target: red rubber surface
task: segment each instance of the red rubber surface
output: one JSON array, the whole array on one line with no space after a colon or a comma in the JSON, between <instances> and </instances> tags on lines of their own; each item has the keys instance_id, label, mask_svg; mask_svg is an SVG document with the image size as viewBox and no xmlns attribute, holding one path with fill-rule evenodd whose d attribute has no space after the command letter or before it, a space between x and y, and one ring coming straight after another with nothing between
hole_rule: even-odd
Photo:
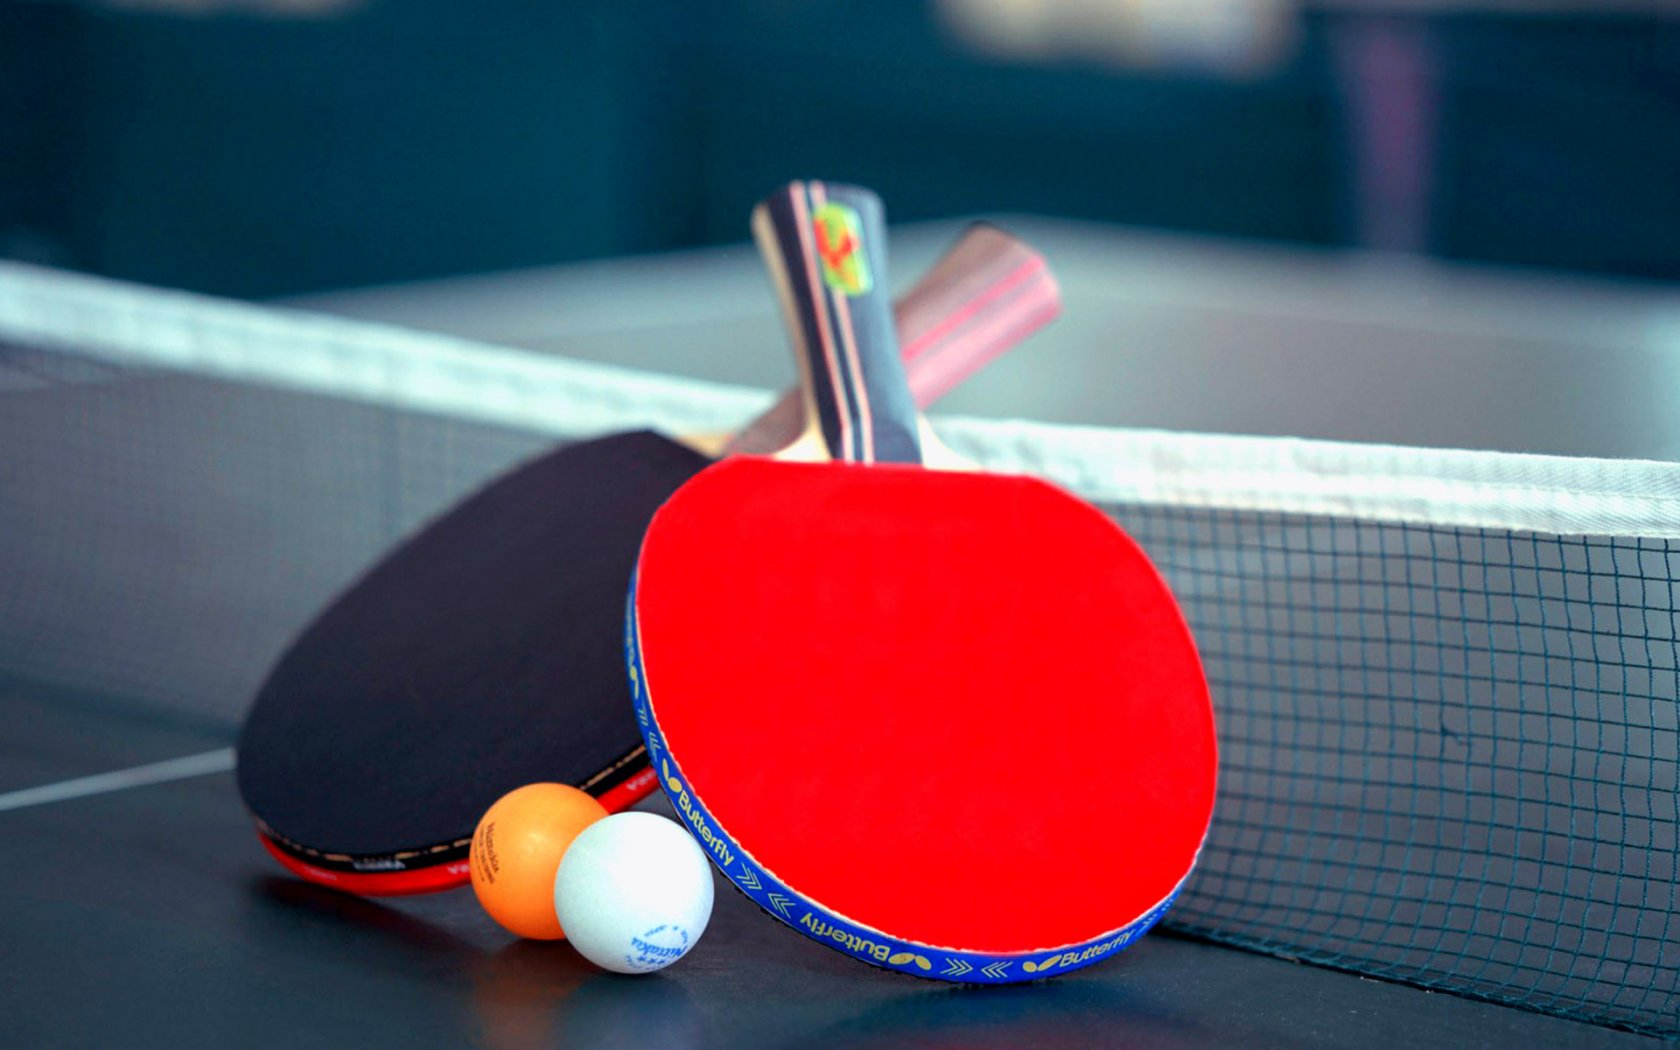
<instances>
[{"instance_id":1,"label":"red rubber surface","mask_svg":"<svg viewBox=\"0 0 1680 1050\"><path fill-rule=\"evenodd\" d=\"M1078 942L1128 923L1168 895L1188 872L1212 814L1217 753L1205 681L1187 628L1164 584L1138 547L1097 510L1038 480L931 472L905 467L788 464L742 456L707 469L661 509L643 545L637 599L645 671L655 717L695 794L738 845L811 900L872 928L921 943L980 951L1020 951Z\"/></svg>"}]
</instances>

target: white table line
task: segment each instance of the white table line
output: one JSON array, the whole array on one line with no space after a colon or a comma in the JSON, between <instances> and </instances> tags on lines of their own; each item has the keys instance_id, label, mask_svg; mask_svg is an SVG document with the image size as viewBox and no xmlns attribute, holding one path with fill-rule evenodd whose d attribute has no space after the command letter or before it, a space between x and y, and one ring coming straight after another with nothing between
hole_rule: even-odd
<instances>
[{"instance_id":1,"label":"white table line","mask_svg":"<svg viewBox=\"0 0 1680 1050\"><path fill-rule=\"evenodd\" d=\"M232 770L235 765L235 750L230 747L207 752L0 794L0 811L12 810L153 784L168 782Z\"/></svg>"}]
</instances>

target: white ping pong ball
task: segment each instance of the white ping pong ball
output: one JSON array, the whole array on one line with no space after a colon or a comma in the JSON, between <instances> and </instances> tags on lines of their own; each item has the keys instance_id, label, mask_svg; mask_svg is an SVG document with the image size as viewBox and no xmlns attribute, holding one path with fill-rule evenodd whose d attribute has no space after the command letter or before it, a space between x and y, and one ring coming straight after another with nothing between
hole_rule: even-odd
<instances>
[{"instance_id":1,"label":"white ping pong ball","mask_svg":"<svg viewBox=\"0 0 1680 1050\"><path fill-rule=\"evenodd\" d=\"M626 812L600 819L580 833L565 852L557 870L554 891L555 911L570 943L590 961L607 970L629 974L646 973L661 969L685 955L704 932L712 910L714 895L711 866L700 846L680 824L652 813Z\"/></svg>"}]
</instances>

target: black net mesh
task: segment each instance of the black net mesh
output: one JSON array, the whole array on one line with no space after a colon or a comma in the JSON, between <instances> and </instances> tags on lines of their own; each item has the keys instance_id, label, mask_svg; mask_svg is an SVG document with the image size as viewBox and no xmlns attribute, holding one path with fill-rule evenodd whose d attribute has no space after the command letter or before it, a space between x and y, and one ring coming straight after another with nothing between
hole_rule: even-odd
<instances>
[{"instance_id":1,"label":"black net mesh","mask_svg":"<svg viewBox=\"0 0 1680 1050\"><path fill-rule=\"evenodd\" d=\"M1680 921L1676 918L1677 622L1680 542L1631 538L1572 537L1219 510L1124 506L1113 513L1148 549L1174 585L1202 649L1219 717L1222 784L1214 828L1192 884L1167 921L1186 932L1326 964L1632 1028L1671 1032L1676 1024Z\"/></svg>"}]
</instances>

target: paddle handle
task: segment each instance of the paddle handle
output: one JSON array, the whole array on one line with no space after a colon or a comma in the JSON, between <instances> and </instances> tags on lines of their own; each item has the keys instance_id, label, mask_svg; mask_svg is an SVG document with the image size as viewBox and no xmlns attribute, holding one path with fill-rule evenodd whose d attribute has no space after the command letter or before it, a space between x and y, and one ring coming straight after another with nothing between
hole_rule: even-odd
<instances>
[{"instance_id":1,"label":"paddle handle","mask_svg":"<svg viewBox=\"0 0 1680 1050\"><path fill-rule=\"evenodd\" d=\"M860 187L811 181L790 183L754 208L752 226L775 287L799 362L808 424L818 432L833 459L857 463L921 463L919 420L900 356L888 290L884 211L878 196Z\"/></svg>"},{"instance_id":2,"label":"paddle handle","mask_svg":"<svg viewBox=\"0 0 1680 1050\"><path fill-rule=\"evenodd\" d=\"M1059 287L1044 256L1023 241L990 223L976 222L969 227L894 307L901 356L916 404L925 409L1006 351L1018 345L1059 316L1062 307ZM795 386L725 444L723 453L771 454L795 439L806 421L803 389Z\"/></svg>"}]
</instances>

